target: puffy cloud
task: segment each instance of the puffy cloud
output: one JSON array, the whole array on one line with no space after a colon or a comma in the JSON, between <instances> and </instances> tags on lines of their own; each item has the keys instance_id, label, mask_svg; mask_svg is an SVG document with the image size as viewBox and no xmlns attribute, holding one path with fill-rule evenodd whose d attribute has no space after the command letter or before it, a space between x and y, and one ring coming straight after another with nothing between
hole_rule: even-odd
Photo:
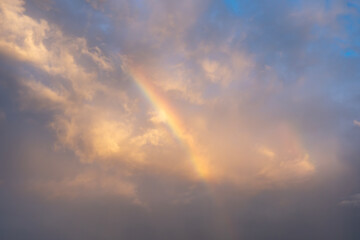
<instances>
[{"instance_id":1,"label":"puffy cloud","mask_svg":"<svg viewBox=\"0 0 360 240\"><path fill-rule=\"evenodd\" d=\"M339 1L328 1L328 5L306 1L282 1L275 3L263 1L160 1L108 1L98 0L76 1L7 0L0 2L0 63L0 106L1 148L4 158L0 191L19 190L39 194L34 198L52 200L44 203L66 209L77 204L101 201L108 203L116 223L116 237L131 238L128 224L141 227L145 237L161 239L161 233L173 239L232 239L246 238L253 239L293 237L316 239L344 238L338 229L333 231L341 235L328 233L316 222L333 221L348 217L345 208L336 209L335 217L327 210L337 208L340 197L357 191L358 185L352 177L358 175L357 152L358 132L353 130L358 123L358 60L355 53L350 58L343 52L348 48L355 52L358 27L350 23L354 17L354 8ZM317 228L308 236L279 234L283 228L300 230L297 224ZM354 195L339 205L356 205L358 195ZM254 233L248 225L257 226L264 230ZM231 225L242 226L240 230Z\"/></svg>"},{"instance_id":2,"label":"puffy cloud","mask_svg":"<svg viewBox=\"0 0 360 240\"><path fill-rule=\"evenodd\" d=\"M293 133L276 133L266 137L259 143L254 136L254 130L257 126L247 127L245 122L240 123L241 111L236 111L234 115L224 116L218 127L213 128L214 123L208 120L207 116L217 114L213 107L227 109L239 103L230 98L226 100L227 88L233 82L234 86L248 84L254 80L248 76L254 68L253 59L242 52L230 50L225 42L217 51L211 42L206 43L197 51L188 50L178 43L186 44L183 38L185 31L195 23L194 19L184 23L180 22L176 13L168 15L175 21L160 21L155 13L165 6L155 4L150 7L155 11L150 23L139 22L141 29L151 24L149 35L155 37L153 43L155 47L164 40L156 38L161 31L160 37L173 39L174 55L181 58L177 63L163 64L170 55L164 55L152 62L143 61L138 58L137 52L130 48L124 50L125 54L119 59L106 57L98 47L89 48L86 40L82 38L69 37L56 27L43 20L39 22L24 14L23 1L2 3L3 26L2 49L10 56L20 61L27 62L48 75L40 79L24 78L20 81L23 108L40 110L51 113L52 119L49 125L55 132L58 140L57 147L63 146L73 151L83 163L121 161L130 164L150 164L149 156L158 150L147 147L147 144L169 148L176 143L168 140L170 136L164 132L161 122L167 124L170 120L155 121L155 117L139 119L135 108L128 108L136 102L121 88L122 84L116 84L112 79L120 76L114 69L114 63L120 64L125 74L131 74L132 68L143 69L141 74L157 88L164 90L164 101L179 108L174 114L182 121L187 120L186 131L180 123L169 123L171 128L183 128L177 137L188 146L188 154L198 156L192 160L185 158L180 160L180 165L193 161L194 168L201 172L206 170L213 180L219 182L229 182L245 186L250 181L259 186L269 182L285 182L289 179L303 176L314 171L314 167L307 154ZM268 138L272 138L275 153L271 157L256 149L259 144L268 147ZM225 89L209 96L205 96L208 80L221 86ZM228 133L227 125L233 126L234 119L238 119L242 133L238 132ZM200 113L193 117L188 112L192 104L203 106ZM189 3L168 5L171 14L173 7L181 7L183 12L191 8ZM151 164L161 168L163 156L151 160ZM153 124L141 130L141 124L150 120ZM293 142L285 152L278 146ZM216 135L221 135L227 146L217 140ZM189 20L197 14L198 8L189 14ZM254 112L252 118L261 118L263 114ZM167 23L175 25L170 28L157 24ZM192 61L199 68L190 68L188 63ZM238 146L234 146L231 139L237 139ZM166 31L179 31L176 36ZM212 128L209 133L205 126ZM134 18L130 24L136 24ZM192 171L190 165L186 171ZM251 164L245 159L252 159ZM237 171L243 172L240 177ZM218 161L225 156L225 160Z\"/></svg>"}]
</instances>

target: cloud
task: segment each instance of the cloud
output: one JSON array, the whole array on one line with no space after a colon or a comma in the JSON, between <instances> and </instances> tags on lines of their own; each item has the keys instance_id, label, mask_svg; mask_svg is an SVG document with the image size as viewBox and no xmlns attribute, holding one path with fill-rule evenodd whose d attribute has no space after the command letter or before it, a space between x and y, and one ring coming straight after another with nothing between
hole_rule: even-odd
<instances>
[{"instance_id":1,"label":"cloud","mask_svg":"<svg viewBox=\"0 0 360 240\"><path fill-rule=\"evenodd\" d=\"M356 194L349 197L349 198L340 202L339 205L343 207L360 207L360 194Z\"/></svg>"},{"instance_id":2,"label":"cloud","mask_svg":"<svg viewBox=\"0 0 360 240\"><path fill-rule=\"evenodd\" d=\"M309 1L281 1L274 3L263 1L132 1L92 0L82 1L4 0L0 4L0 120L2 133L0 137L1 191L6 197L3 218L13 226L5 229L8 234L22 230L38 240L46 237L35 235L39 229L61 229L66 234L72 229L88 229L79 238L161 239L165 237L173 239L274 239L298 237L302 239L347 239L346 233L351 227L327 229L323 226L352 226L341 221L353 218L345 208L336 208L339 200L358 190L358 134L349 123L360 126L357 120L359 60L355 55L350 58L343 54L349 49L356 52L358 31L354 9L339 1L330 1L326 4ZM341 206L357 206L358 195L342 200ZM91 217L107 222L89 227ZM53 215L48 227L42 225L43 218ZM73 227L63 212L75 217ZM40 216L34 223L23 216ZM310 226L312 231L304 232Z\"/></svg>"},{"instance_id":3,"label":"cloud","mask_svg":"<svg viewBox=\"0 0 360 240\"><path fill-rule=\"evenodd\" d=\"M184 175L181 171L194 172L190 163L207 168L213 181L244 186L250 182L261 189L273 184L284 184L291 179L299 179L314 172L314 166L307 152L293 130L277 130L273 133L263 134L267 127L257 124L250 126L242 118L243 111L235 110L234 114L226 115L216 121L212 121L212 116L218 115L218 109L229 110L238 106L247 107L247 103L235 100L231 96L232 89L247 85L251 86L243 96L250 99L257 96L258 92L267 92L269 88L250 76L257 67L253 58L243 50L234 51L228 47L228 41L223 42L217 49L211 40L200 43L199 50L188 49L185 33L196 26L195 16L199 13L200 5L191 10L187 21L181 22L175 7L187 11L193 7L189 3L162 5L155 4L149 5L153 11L148 22L134 17L126 23L139 26L128 30L128 38L138 41L135 37L140 28L153 39L144 46L148 59L141 59L139 52L125 42L123 52L118 59L115 55L105 56L99 47L89 47L86 38L68 36L56 26L44 20L38 21L26 15L21 1L2 3L3 22L1 39L3 52L17 61L30 64L34 69L42 71L43 76L35 74L19 79L21 104L23 109L42 111L52 116L48 126L55 132L57 139L56 145L57 149L64 147L73 151L82 163L110 164L114 162L121 162L131 169L135 166L146 168L150 165L168 172L174 162L181 167L177 174ZM177 108L175 115L184 122L186 118L187 125L180 134L179 140L189 144L188 151L172 140L178 136L171 136L164 129L167 120L156 122L150 115L140 116L137 101L138 93L127 92L126 82L131 74L132 68L141 69L141 74L157 88L164 91L164 100L169 105ZM169 156L159 154L157 149L159 145L166 148L184 152L167 163L162 161ZM165 39L169 39L173 50L173 54L165 54L159 46ZM274 157L269 157L256 150L259 143L274 152ZM259 119L266 117L259 110L248 114L248 118ZM156 15L164 8L169 9L169 21L163 21L162 15ZM192 105L202 106L198 113L191 114ZM185 155L202 155L196 160L190 160ZM150 48L161 54L157 58L153 58ZM114 65L122 66L122 73L117 72ZM234 127L237 120L238 132L227 128ZM272 101L273 92L268 92L268 101ZM286 151L281 149L281 145L289 146ZM170 61L174 56L178 57L178 61ZM146 6L132 6L140 9ZM264 101L261 95L258 101ZM211 133L205 128L212 128ZM252 159L251 164L245 159ZM261 130L257 134L255 128ZM223 136L219 140L216 136Z\"/></svg>"},{"instance_id":4,"label":"cloud","mask_svg":"<svg viewBox=\"0 0 360 240\"><path fill-rule=\"evenodd\" d=\"M109 196L119 196L128 198L136 204L141 204L137 196L136 188L133 183L127 181L119 178L120 177L107 172L91 171L87 171L70 178L64 179L60 181L33 182L30 187L34 190L39 192L49 199L56 200L70 200L82 198L89 198Z\"/></svg>"},{"instance_id":5,"label":"cloud","mask_svg":"<svg viewBox=\"0 0 360 240\"><path fill-rule=\"evenodd\" d=\"M100 8L101 10L104 4L105 4L106 0L86 0L86 2L88 2L93 8L99 10Z\"/></svg>"},{"instance_id":6,"label":"cloud","mask_svg":"<svg viewBox=\"0 0 360 240\"><path fill-rule=\"evenodd\" d=\"M107 156L116 152L120 151L120 142L127 138L131 129L130 125L111 120L115 116L104 116L110 114L101 106L94 106L94 96L100 92L109 95L117 95L115 99L121 97L121 93L116 93L98 81L97 73L91 70L84 64L76 53L93 61L94 65L105 71L111 71L112 67L107 58L103 56L99 48L89 49L85 39L67 37L58 29L54 26L50 27L45 20L37 21L24 15L23 2L19 1L2 3L2 12L3 18L1 43L3 51L8 51L7 55L28 63L48 74L45 79L24 79L20 80L22 102L23 108L47 111L52 111L53 120L50 126L55 129L61 144L71 148L86 161L93 156ZM104 111L103 119L98 119L98 110ZM76 139L83 134L87 134L84 140ZM81 101L89 101L89 104L82 104ZM83 121L88 122L86 128ZM13 39L20 39L14 42Z\"/></svg>"},{"instance_id":7,"label":"cloud","mask_svg":"<svg viewBox=\"0 0 360 240\"><path fill-rule=\"evenodd\" d=\"M346 56L346 51L356 51L358 30L353 8L340 1L315 2L311 1L280 1L275 3L263 1L83 1L1 1L0 12L0 108L6 117L1 123L0 145L1 201L2 239L25 238L19 233L25 232L27 238L46 239L56 236L60 238L151 239L293 239L350 239L359 236L356 224L358 209L337 206L357 206L357 195L348 195L358 191L358 134L350 123L357 125L359 58Z\"/></svg>"},{"instance_id":8,"label":"cloud","mask_svg":"<svg viewBox=\"0 0 360 240\"><path fill-rule=\"evenodd\" d=\"M355 126L360 126L360 122L356 120L353 121L353 122Z\"/></svg>"}]
</instances>

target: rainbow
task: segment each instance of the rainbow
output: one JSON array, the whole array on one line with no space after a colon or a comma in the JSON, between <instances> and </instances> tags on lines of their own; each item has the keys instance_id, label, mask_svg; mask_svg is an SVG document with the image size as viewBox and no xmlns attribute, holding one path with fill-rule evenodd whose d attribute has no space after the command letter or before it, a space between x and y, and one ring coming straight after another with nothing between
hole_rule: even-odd
<instances>
[{"instance_id":1,"label":"rainbow","mask_svg":"<svg viewBox=\"0 0 360 240\"><path fill-rule=\"evenodd\" d=\"M143 70L136 68L126 68L128 73L136 83L143 93L151 103L154 108L163 116L169 128L176 137L184 145L188 152L190 160L196 175L203 183L208 192L213 198L219 210L219 223L222 227L224 235L228 236L233 240L233 227L230 220L222 210L223 206L221 202L216 196L212 188L208 182L215 179L215 173L210 167L204 156L200 153L195 141L191 134L189 134L183 122L175 110L170 104L169 102L156 86L151 82L150 78L146 77Z\"/></svg>"},{"instance_id":2,"label":"rainbow","mask_svg":"<svg viewBox=\"0 0 360 240\"><path fill-rule=\"evenodd\" d=\"M132 67L127 67L126 69L128 73L136 83L155 109L163 116L167 125L171 131L176 137L184 145L188 152L190 160L197 176L204 180L209 178L210 176L209 166L206 160L203 156L199 151L194 138L190 135L186 129L184 124L178 116L174 108L170 105L168 101L160 91L140 69Z\"/></svg>"}]
</instances>

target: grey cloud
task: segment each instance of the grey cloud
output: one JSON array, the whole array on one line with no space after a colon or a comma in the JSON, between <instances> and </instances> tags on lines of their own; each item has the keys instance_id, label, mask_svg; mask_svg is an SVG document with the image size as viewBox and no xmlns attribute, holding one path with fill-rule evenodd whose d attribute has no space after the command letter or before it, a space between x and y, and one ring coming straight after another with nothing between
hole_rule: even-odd
<instances>
[{"instance_id":1,"label":"grey cloud","mask_svg":"<svg viewBox=\"0 0 360 240\"><path fill-rule=\"evenodd\" d=\"M344 200L339 203L340 206L347 207L360 207L360 194L354 194L356 195L351 196L347 199Z\"/></svg>"},{"instance_id":2,"label":"grey cloud","mask_svg":"<svg viewBox=\"0 0 360 240\"><path fill-rule=\"evenodd\" d=\"M22 10L21 1L6 1L0 4L4 20L0 26L0 212L0 238L15 239L277 239L359 239L359 208L341 206L358 206L359 174L359 98L358 93L359 59L344 57L341 51L351 45L345 24L338 18L355 12L341 1L331 1L331 6L307 1L293 5L288 1L253 1L239 2L240 10L232 9L223 1L57 1L27 0ZM196 146L207 156L215 178L209 181L196 179L191 162L184 161L189 153L169 129L166 121L137 87L134 78L126 69L126 59L162 93L184 121L187 133L192 135ZM3 7L5 2L13 7Z\"/></svg>"}]
</instances>

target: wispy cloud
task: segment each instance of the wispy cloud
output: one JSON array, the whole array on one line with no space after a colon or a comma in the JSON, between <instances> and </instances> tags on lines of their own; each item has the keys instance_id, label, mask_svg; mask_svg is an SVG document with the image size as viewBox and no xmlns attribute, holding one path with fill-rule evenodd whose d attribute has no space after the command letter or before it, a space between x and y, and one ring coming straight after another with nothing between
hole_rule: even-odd
<instances>
[{"instance_id":1,"label":"wispy cloud","mask_svg":"<svg viewBox=\"0 0 360 240\"><path fill-rule=\"evenodd\" d=\"M360 194L357 194L353 195L346 199L340 202L339 205L345 207L360 207Z\"/></svg>"}]
</instances>

